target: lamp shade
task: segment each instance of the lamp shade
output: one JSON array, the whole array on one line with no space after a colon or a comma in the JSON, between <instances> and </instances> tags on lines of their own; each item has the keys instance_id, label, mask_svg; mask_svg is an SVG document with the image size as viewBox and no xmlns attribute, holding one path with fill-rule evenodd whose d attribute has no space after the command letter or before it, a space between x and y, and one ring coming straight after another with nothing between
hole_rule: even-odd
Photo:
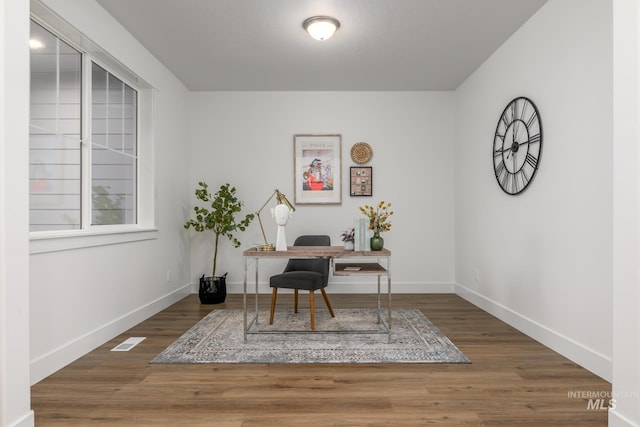
<instances>
[{"instance_id":1,"label":"lamp shade","mask_svg":"<svg viewBox=\"0 0 640 427\"><path fill-rule=\"evenodd\" d=\"M331 37L340 26L340 24L338 20L334 18L326 16L315 16L304 21L303 26L310 36L317 40L321 41L326 40Z\"/></svg>"}]
</instances>

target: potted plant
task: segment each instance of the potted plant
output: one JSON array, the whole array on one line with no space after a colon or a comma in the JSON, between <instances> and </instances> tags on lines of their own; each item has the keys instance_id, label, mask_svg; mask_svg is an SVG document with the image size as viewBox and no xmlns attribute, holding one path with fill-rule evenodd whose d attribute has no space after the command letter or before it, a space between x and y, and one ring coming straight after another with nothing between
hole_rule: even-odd
<instances>
[{"instance_id":1,"label":"potted plant","mask_svg":"<svg viewBox=\"0 0 640 427\"><path fill-rule=\"evenodd\" d=\"M354 250L355 229L353 228L348 228L342 232L341 235L342 240L344 243L344 248L349 251Z\"/></svg>"},{"instance_id":2,"label":"potted plant","mask_svg":"<svg viewBox=\"0 0 640 427\"><path fill-rule=\"evenodd\" d=\"M190 219L183 225L187 229L192 228L197 232L211 231L214 236L214 249L212 273L211 277L202 276L200 280L199 295L202 303L219 303L224 302L226 295L226 273L221 276L216 276L218 245L220 236L227 237L237 249L241 244L234 236L234 232L245 230L254 218L254 214L248 214L242 219L238 221L235 216L241 211L243 203L236 197L236 188L227 183L220 186L217 192L212 195L208 189L208 185L204 182L199 182L195 192L196 198L206 206L194 206L195 219Z\"/></svg>"}]
</instances>

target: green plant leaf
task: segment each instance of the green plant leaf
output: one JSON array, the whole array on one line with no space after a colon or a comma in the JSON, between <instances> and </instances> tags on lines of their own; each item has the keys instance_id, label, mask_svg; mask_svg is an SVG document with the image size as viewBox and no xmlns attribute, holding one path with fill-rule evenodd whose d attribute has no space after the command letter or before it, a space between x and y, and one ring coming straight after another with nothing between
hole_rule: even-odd
<instances>
[{"instance_id":1,"label":"green plant leaf","mask_svg":"<svg viewBox=\"0 0 640 427\"><path fill-rule=\"evenodd\" d=\"M254 218L255 214L248 214L242 218L236 220L236 216L242 211L243 204L237 197L235 187L230 187L229 183L221 185L217 192L212 195L208 190L208 185L201 180L194 192L199 201L207 203L207 207L203 206L198 206L194 207L195 219L190 219L183 225L188 230L191 226L196 232L211 231L214 236L213 276L215 277L216 266L217 262L218 242L219 236L223 235L229 239L233 246L237 248L242 244L233 234L239 231L245 231Z\"/></svg>"}]
</instances>

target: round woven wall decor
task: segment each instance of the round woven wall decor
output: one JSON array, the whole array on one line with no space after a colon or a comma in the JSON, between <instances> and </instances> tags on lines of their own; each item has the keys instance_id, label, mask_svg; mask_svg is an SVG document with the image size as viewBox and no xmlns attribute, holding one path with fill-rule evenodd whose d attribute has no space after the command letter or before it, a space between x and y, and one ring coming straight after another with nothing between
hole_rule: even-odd
<instances>
[{"instance_id":1,"label":"round woven wall decor","mask_svg":"<svg viewBox=\"0 0 640 427\"><path fill-rule=\"evenodd\" d=\"M363 142L355 143L351 149L351 157L354 162L358 164L364 164L368 162L371 158L373 153L372 149L369 144Z\"/></svg>"}]
</instances>

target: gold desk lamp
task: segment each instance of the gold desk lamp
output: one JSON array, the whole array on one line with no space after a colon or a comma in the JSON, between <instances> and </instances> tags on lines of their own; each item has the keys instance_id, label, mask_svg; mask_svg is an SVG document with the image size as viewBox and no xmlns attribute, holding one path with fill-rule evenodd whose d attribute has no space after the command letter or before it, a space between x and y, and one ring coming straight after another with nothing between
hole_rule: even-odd
<instances>
[{"instance_id":1,"label":"gold desk lamp","mask_svg":"<svg viewBox=\"0 0 640 427\"><path fill-rule=\"evenodd\" d=\"M273 198L275 196L277 200L278 204L276 208L280 205L282 205L287 208L289 213L295 211L295 207L289 202L285 195L281 193L277 188L261 207L256 212L264 240L264 245L257 246L256 249L260 251L272 251L276 250L276 246L268 242L261 219L260 213ZM288 216L285 220L283 217L283 224L278 223L278 235L277 246L279 250L286 250L286 239L284 235L284 227L288 219ZM275 222L278 222L277 217ZM282 247L284 244L284 249Z\"/></svg>"}]
</instances>

